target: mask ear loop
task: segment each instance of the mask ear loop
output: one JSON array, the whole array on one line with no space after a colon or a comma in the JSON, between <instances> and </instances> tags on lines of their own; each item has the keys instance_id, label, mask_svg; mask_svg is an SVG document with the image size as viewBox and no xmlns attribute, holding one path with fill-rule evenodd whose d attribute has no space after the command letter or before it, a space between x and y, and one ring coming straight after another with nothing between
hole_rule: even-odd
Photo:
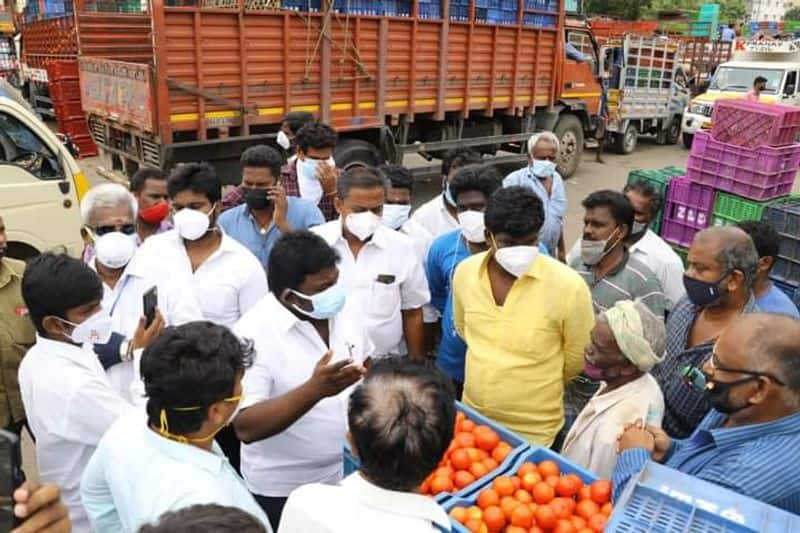
<instances>
[{"instance_id":1,"label":"mask ear loop","mask_svg":"<svg viewBox=\"0 0 800 533\"><path fill-rule=\"evenodd\" d=\"M191 443L202 443L213 439L225 425L224 424L207 436L198 438L189 438L185 436L173 434L169 431L168 416L165 408L161 408L159 418L159 427L158 432L164 437L184 444ZM203 406L191 406L189 407L182 407L172 408L173 411L185 412L201 410ZM223 402L241 402L242 395L222 399Z\"/></svg>"}]
</instances>

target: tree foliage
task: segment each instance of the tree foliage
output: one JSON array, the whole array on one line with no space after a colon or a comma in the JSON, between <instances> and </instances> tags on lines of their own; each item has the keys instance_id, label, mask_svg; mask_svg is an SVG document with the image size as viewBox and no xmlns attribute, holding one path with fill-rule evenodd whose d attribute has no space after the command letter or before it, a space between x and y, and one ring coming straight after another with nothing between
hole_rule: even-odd
<instances>
[{"instance_id":1,"label":"tree foliage","mask_svg":"<svg viewBox=\"0 0 800 533\"><path fill-rule=\"evenodd\" d=\"M796 7L794 7L786 11L786 12L784 16L784 20L800 20L800 6Z\"/></svg>"},{"instance_id":2,"label":"tree foliage","mask_svg":"<svg viewBox=\"0 0 800 533\"><path fill-rule=\"evenodd\" d=\"M708 3L703 0L587 0L585 5L587 14L594 15L602 15L627 20L636 20L644 18L654 19L660 11L669 11L684 10L690 13L699 11L701 4ZM746 0L719 0L715 3L720 3L720 23L726 23L737 20L743 20L747 17ZM797 11L795 19L800 19L800 7Z\"/></svg>"}]
</instances>

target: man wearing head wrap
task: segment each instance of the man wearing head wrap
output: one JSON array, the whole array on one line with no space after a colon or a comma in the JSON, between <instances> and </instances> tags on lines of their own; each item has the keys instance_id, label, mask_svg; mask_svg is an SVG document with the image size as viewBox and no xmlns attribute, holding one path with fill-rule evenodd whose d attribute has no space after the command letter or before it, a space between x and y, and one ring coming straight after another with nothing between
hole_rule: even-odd
<instances>
[{"instance_id":1,"label":"man wearing head wrap","mask_svg":"<svg viewBox=\"0 0 800 533\"><path fill-rule=\"evenodd\" d=\"M665 348L665 328L662 320L655 316L643 303L626 300L617 302L614 306L599 315L585 353L585 373L592 379L604 381L600 388L583 409L566 437L561 453L568 459L594 472L601 478L609 478L613 472L617 457L617 440L626 424L642 419L655 426L660 426L664 410L663 396L657 382L648 372L662 358Z\"/></svg>"}]
</instances>

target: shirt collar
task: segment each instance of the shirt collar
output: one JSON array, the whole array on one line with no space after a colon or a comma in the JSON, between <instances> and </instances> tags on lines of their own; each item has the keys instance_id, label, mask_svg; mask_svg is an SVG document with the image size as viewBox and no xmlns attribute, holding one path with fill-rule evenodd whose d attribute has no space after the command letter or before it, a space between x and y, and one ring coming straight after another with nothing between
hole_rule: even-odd
<instances>
[{"instance_id":1,"label":"shirt collar","mask_svg":"<svg viewBox=\"0 0 800 533\"><path fill-rule=\"evenodd\" d=\"M657 237L653 231L648 228L645 232L644 236L636 242L628 247L629 251L632 253L639 253L644 255L648 255L650 248L648 245L653 239Z\"/></svg>"},{"instance_id":2,"label":"shirt collar","mask_svg":"<svg viewBox=\"0 0 800 533\"><path fill-rule=\"evenodd\" d=\"M213 441L211 452L201 449L195 446L174 441L160 436L150 429L145 420L143 430L146 443L157 450L164 455L172 458L181 463L188 463L192 465L205 470L214 475L219 475L223 467L223 462L225 459L216 441Z\"/></svg>"},{"instance_id":3,"label":"shirt collar","mask_svg":"<svg viewBox=\"0 0 800 533\"><path fill-rule=\"evenodd\" d=\"M93 363L100 364L96 360L96 355L93 351L64 342L50 339L43 337L37 332L35 346L51 355L59 356L69 360L83 367L94 370L96 367Z\"/></svg>"},{"instance_id":4,"label":"shirt collar","mask_svg":"<svg viewBox=\"0 0 800 533\"><path fill-rule=\"evenodd\" d=\"M607 384L603 382L595 395L590 399L598 413L606 410L612 407L618 403L632 396L635 392L643 387L647 384L648 374L644 373L643 375L615 390L600 394L607 389Z\"/></svg>"},{"instance_id":5,"label":"shirt collar","mask_svg":"<svg viewBox=\"0 0 800 533\"><path fill-rule=\"evenodd\" d=\"M271 291L264 298L265 304L268 308L265 313L281 332L286 333L298 323L300 319L285 307Z\"/></svg>"},{"instance_id":6,"label":"shirt collar","mask_svg":"<svg viewBox=\"0 0 800 533\"><path fill-rule=\"evenodd\" d=\"M708 431L718 447L727 447L737 445L757 438L770 437L782 435L795 435L800 433L800 413L793 414L779 419L764 423L731 428L721 427L727 419L725 415L713 409L708 417L713 417Z\"/></svg>"},{"instance_id":7,"label":"shirt collar","mask_svg":"<svg viewBox=\"0 0 800 533\"><path fill-rule=\"evenodd\" d=\"M341 485L354 495L358 501L364 505L389 514L399 515L429 521L449 531L451 526L448 516L440 506L430 497L418 494L388 490L379 487L371 483L357 472L342 480Z\"/></svg>"},{"instance_id":8,"label":"shirt collar","mask_svg":"<svg viewBox=\"0 0 800 533\"><path fill-rule=\"evenodd\" d=\"M18 277L17 275L6 262L5 260L0 260L0 288L3 288L11 282L13 278Z\"/></svg>"},{"instance_id":9,"label":"shirt collar","mask_svg":"<svg viewBox=\"0 0 800 533\"><path fill-rule=\"evenodd\" d=\"M528 271L523 274L523 277L529 277L535 279L542 279L544 276L544 265L545 261L542 257L541 251L535 259ZM488 264L492 257L491 248L488 250L480 253L485 255L483 256L481 270L488 273ZM464 245L468 248L468 245Z\"/></svg>"}]
</instances>

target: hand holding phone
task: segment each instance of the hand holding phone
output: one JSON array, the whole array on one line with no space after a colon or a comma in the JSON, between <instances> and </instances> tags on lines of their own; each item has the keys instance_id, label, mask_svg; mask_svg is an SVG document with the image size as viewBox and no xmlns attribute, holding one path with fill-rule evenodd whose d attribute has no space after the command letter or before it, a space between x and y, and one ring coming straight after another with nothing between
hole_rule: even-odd
<instances>
[{"instance_id":1,"label":"hand holding phone","mask_svg":"<svg viewBox=\"0 0 800 533\"><path fill-rule=\"evenodd\" d=\"M149 328L156 316L156 309L158 301L158 296L157 287L153 285L143 296L143 308L145 319L146 317L145 327Z\"/></svg>"}]
</instances>

